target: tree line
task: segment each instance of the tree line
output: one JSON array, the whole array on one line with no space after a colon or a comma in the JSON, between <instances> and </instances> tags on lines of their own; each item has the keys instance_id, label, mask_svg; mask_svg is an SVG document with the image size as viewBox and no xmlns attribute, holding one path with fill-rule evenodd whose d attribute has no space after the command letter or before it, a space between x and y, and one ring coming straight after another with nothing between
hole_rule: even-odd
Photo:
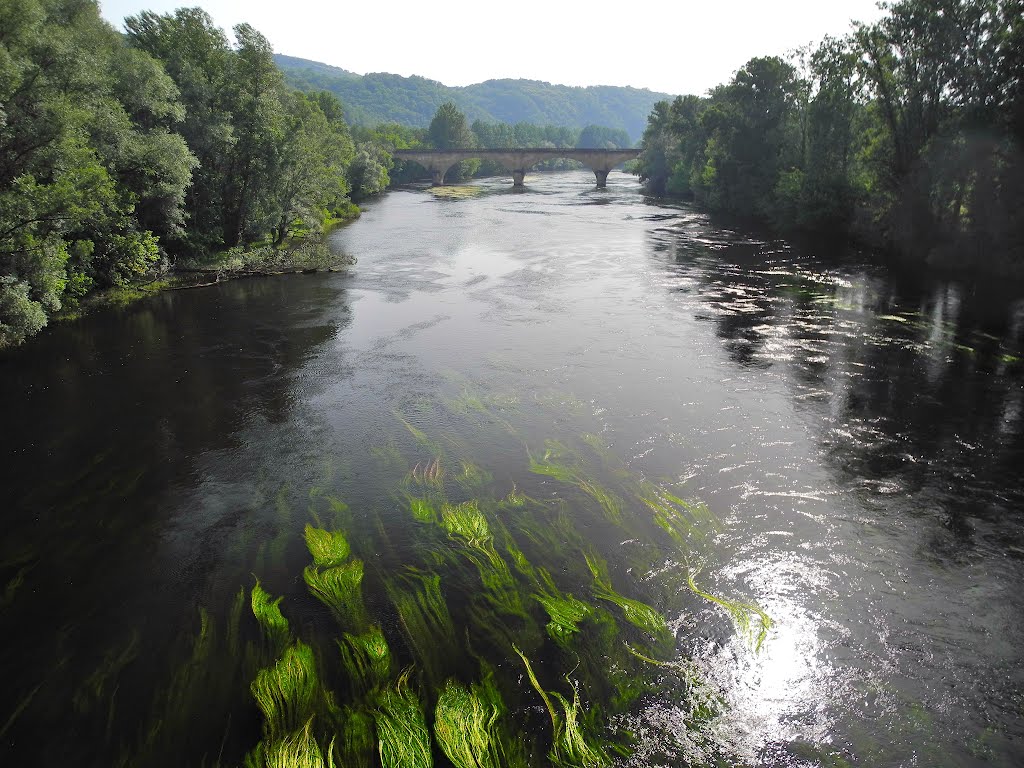
<instances>
[{"instance_id":1,"label":"tree line","mask_svg":"<svg viewBox=\"0 0 1024 768\"><path fill-rule=\"evenodd\" d=\"M703 97L687 96L657 103L649 118L637 171L653 194L693 199L709 210L761 221L782 231L802 230L836 234L890 250L920 263L1020 273L1024 260L1024 0L903 0L881 6L887 13L874 24L855 23L847 37L830 39L784 58L773 56L750 59L732 78Z\"/></svg>"},{"instance_id":2,"label":"tree line","mask_svg":"<svg viewBox=\"0 0 1024 768\"><path fill-rule=\"evenodd\" d=\"M453 102L446 102L437 109L428 128L418 129L392 124L368 131L377 141L399 149L427 148L440 149L583 148L627 148L633 145L626 130L590 124L581 129L550 125L537 125L525 122L511 123L497 123L478 120L469 125L466 117ZM476 177L506 174L508 170L488 159L470 159L459 162L447 172L445 179L450 182ZM423 170L414 165L406 167L398 165L392 174L396 182L405 182L421 177ZM535 168L540 171L580 167L577 162L567 159L551 159L538 164ZM388 143L397 135L402 137L401 145Z\"/></svg>"},{"instance_id":3,"label":"tree line","mask_svg":"<svg viewBox=\"0 0 1024 768\"><path fill-rule=\"evenodd\" d=\"M17 344L43 327L49 316L98 288L128 284L162 261L205 257L223 250L262 242L279 244L296 231L310 231L352 212L352 200L380 191L387 183L387 166L373 150L354 141L337 98L326 92L306 94L286 86L265 37L245 23L234 27L232 40L198 7L164 15L145 12L126 19L123 36L106 23L92 0L0 0L0 347Z\"/></svg>"}]
</instances>

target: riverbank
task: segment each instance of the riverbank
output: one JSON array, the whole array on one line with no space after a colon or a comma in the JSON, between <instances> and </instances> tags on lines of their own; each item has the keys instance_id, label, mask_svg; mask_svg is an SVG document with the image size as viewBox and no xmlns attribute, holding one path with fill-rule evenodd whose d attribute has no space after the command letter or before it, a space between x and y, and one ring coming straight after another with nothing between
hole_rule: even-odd
<instances>
[{"instance_id":1,"label":"riverbank","mask_svg":"<svg viewBox=\"0 0 1024 768\"><path fill-rule=\"evenodd\" d=\"M350 223L359 217L360 211L356 206L354 214L346 218L328 221L322 232L314 235L306 234L291 239L281 246L266 243L255 246L241 246L216 253L205 259L185 259L141 281L124 286L116 286L90 295L74 306L65 308L49 319L52 324L77 319L95 309L105 306L123 306L163 291L188 289L208 286L233 279L340 271L354 263L355 258L331 252L328 242L328 235L339 227Z\"/></svg>"},{"instance_id":2,"label":"riverbank","mask_svg":"<svg viewBox=\"0 0 1024 768\"><path fill-rule=\"evenodd\" d=\"M953 240L934 246L926 252L915 253L899 248L893 240L884 238L880 232L870 233L865 224L858 229L829 231L821 228L776 226L762 218L741 216L713 210L690 198L653 194L647 187L643 187L645 197L654 204L669 207L687 207L707 217L709 222L718 228L731 230L767 240L783 241L806 250L816 251L833 260L848 257L857 262L866 261L891 270L903 276L920 280L924 272L929 279L953 280L971 289L997 293L1020 292L1024 287L1024 262L1017 259L1013 251L1003 251L997 254L983 254L966 242Z\"/></svg>"}]
</instances>

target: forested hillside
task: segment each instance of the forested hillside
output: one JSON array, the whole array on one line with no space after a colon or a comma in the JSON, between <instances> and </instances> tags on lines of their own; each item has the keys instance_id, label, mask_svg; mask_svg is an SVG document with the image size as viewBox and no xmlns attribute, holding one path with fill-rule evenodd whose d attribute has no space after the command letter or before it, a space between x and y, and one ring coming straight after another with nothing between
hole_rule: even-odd
<instances>
[{"instance_id":1,"label":"forested hillside","mask_svg":"<svg viewBox=\"0 0 1024 768\"><path fill-rule=\"evenodd\" d=\"M348 122L367 125L395 122L414 127L427 127L439 106L452 101L470 122L476 121L554 125L581 129L589 124L625 130L634 142L643 133L646 118L655 103L671 96L643 89L611 86L573 87L537 81L502 79L461 87L451 87L418 76L408 77L384 73L373 73L362 76L329 65L278 54L275 59L289 83L302 90L328 90L342 101Z\"/></svg>"}]
</instances>

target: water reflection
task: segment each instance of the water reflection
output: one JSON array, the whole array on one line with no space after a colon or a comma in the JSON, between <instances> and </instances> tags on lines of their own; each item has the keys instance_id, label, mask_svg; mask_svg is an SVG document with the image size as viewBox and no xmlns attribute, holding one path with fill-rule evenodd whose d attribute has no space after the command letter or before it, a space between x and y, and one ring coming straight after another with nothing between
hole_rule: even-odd
<instances>
[{"instance_id":1,"label":"water reflection","mask_svg":"<svg viewBox=\"0 0 1024 768\"><path fill-rule=\"evenodd\" d=\"M733 641L697 648L736 704L736 732L746 735L750 758L771 765L820 764L829 754L881 764L966 765L984 758L1003 765L1013 764L1020 714L1021 684L1022 653L1007 646L1023 610L1021 573L1012 565L1022 551L1024 432L1020 419L1022 376L1021 300L998 299L950 281L903 282L881 269L796 251L783 243L744 241L715 229L704 218L685 211L652 233L652 249L679 285L667 287L691 295L694 317L713 325L724 350L752 389L767 377L785 382L802 426L813 436L832 477L815 483L813 494L802 483L808 472L779 457L761 459L732 508L742 538L726 542L736 561L731 578L755 589L776 621L776 630L759 658L751 658ZM956 733L957 747L937 747L946 728ZM749 451L771 454L764 442Z\"/></svg>"},{"instance_id":2,"label":"water reflection","mask_svg":"<svg viewBox=\"0 0 1024 768\"><path fill-rule=\"evenodd\" d=\"M206 482L208 458L235 456L257 464L256 434L268 435L289 421L320 382L298 376L313 354L349 323L345 292L317 275L292 279L238 281L211 288L165 293L124 308L102 310L79 321L55 326L26 348L7 354L0 363L0 402L4 403L4 534L0 542L0 633L5 639L0 675L5 682L2 708L5 765L110 765L142 739L155 694L154 680L166 684L169 662L181 655L181 636L194 634L199 604L216 608L225 596L212 587L221 579L239 584L237 552L230 545L244 528L261 525L245 512L253 498L232 497ZM195 723L196 747L224 738L223 723ZM213 707L219 693L211 688L209 704ZM323 374L345 376L341 368ZM235 467L242 476L253 467Z\"/></svg>"}]
</instances>

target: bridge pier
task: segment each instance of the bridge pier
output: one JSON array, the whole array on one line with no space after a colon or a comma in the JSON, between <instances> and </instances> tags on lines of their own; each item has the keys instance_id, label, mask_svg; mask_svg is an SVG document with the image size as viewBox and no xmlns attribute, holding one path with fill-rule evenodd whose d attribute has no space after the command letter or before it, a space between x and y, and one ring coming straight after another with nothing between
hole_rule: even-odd
<instances>
[{"instance_id":1,"label":"bridge pier","mask_svg":"<svg viewBox=\"0 0 1024 768\"><path fill-rule=\"evenodd\" d=\"M443 186L444 182L444 175L445 171L432 168L430 170L432 181L432 186Z\"/></svg>"},{"instance_id":2,"label":"bridge pier","mask_svg":"<svg viewBox=\"0 0 1024 768\"><path fill-rule=\"evenodd\" d=\"M526 171L524 170L512 170L513 180L513 187L524 187L524 179Z\"/></svg>"},{"instance_id":3,"label":"bridge pier","mask_svg":"<svg viewBox=\"0 0 1024 768\"><path fill-rule=\"evenodd\" d=\"M594 171L596 178L596 184L598 188L606 188L606 183L609 172L609 170L601 170L595 169Z\"/></svg>"}]
</instances>

